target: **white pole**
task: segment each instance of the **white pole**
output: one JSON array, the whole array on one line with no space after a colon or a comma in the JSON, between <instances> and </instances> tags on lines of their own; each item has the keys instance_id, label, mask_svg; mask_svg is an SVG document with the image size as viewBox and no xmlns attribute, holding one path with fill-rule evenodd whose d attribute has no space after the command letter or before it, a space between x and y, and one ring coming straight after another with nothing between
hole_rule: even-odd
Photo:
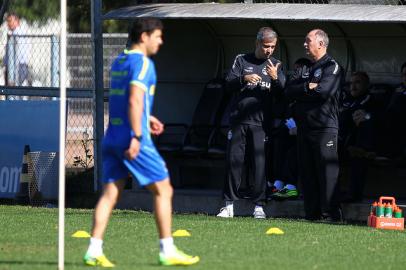
<instances>
[{"instance_id":1,"label":"white pole","mask_svg":"<svg viewBox=\"0 0 406 270\"><path fill-rule=\"evenodd\" d=\"M60 121L59 134L59 195L58 200L59 204L58 215L59 224L58 229L58 270L64 270L64 253L65 209L65 137L66 115L66 46L66 19L67 15L66 8L67 4L66 0L61 0L60 3L61 20L60 39L60 116L59 123Z\"/></svg>"}]
</instances>

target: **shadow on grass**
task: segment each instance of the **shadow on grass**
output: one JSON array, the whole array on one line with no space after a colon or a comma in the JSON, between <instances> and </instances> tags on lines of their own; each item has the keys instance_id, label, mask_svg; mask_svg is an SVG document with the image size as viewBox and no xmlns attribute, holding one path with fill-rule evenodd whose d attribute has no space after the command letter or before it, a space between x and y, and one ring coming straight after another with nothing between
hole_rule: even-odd
<instances>
[{"instance_id":1,"label":"shadow on grass","mask_svg":"<svg viewBox=\"0 0 406 270\"><path fill-rule=\"evenodd\" d=\"M3 265L49 265L47 266L56 265L54 266L58 265L58 262L44 261L35 261L25 260L21 261L13 260L15 261L0 260L0 266ZM65 262L65 265L76 266L81 266L84 264L82 263L73 263Z\"/></svg>"}]
</instances>

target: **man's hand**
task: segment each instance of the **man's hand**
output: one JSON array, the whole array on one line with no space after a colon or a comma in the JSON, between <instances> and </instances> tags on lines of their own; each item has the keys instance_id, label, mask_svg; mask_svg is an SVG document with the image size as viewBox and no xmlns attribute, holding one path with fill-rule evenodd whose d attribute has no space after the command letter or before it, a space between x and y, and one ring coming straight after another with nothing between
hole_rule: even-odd
<instances>
[{"instance_id":1,"label":"man's hand","mask_svg":"<svg viewBox=\"0 0 406 270\"><path fill-rule=\"evenodd\" d=\"M262 80L262 79L259 75L255 74L250 74L248 75L244 75L244 81L252 84L256 84Z\"/></svg>"},{"instance_id":2,"label":"man's hand","mask_svg":"<svg viewBox=\"0 0 406 270\"><path fill-rule=\"evenodd\" d=\"M316 89L318 85L318 83L309 83L309 89L312 90Z\"/></svg>"},{"instance_id":3,"label":"man's hand","mask_svg":"<svg viewBox=\"0 0 406 270\"><path fill-rule=\"evenodd\" d=\"M156 118L157 117L151 116L150 117L150 125L151 133L154 135L159 135L164 131L164 127L163 123Z\"/></svg>"},{"instance_id":4,"label":"man's hand","mask_svg":"<svg viewBox=\"0 0 406 270\"><path fill-rule=\"evenodd\" d=\"M140 143L136 138L132 138L130 144L129 148L125 151L125 156L128 160L132 160L136 158L139 152L140 148Z\"/></svg>"},{"instance_id":5,"label":"man's hand","mask_svg":"<svg viewBox=\"0 0 406 270\"><path fill-rule=\"evenodd\" d=\"M355 111L354 112L352 115L353 120L357 127L362 122L370 119L370 115L364 110L360 109Z\"/></svg>"},{"instance_id":6,"label":"man's hand","mask_svg":"<svg viewBox=\"0 0 406 270\"><path fill-rule=\"evenodd\" d=\"M269 64L267 64L266 69L267 74L274 80L277 80L278 78L278 73L277 75L278 70L278 66L279 67L281 63L279 61L275 66L269 58L268 60Z\"/></svg>"}]
</instances>

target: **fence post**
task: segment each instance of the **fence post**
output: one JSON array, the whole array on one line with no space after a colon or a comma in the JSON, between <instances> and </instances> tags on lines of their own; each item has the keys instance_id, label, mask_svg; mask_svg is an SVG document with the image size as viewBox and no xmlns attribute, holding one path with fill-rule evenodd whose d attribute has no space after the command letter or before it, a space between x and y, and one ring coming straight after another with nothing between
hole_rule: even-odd
<instances>
[{"instance_id":1,"label":"fence post","mask_svg":"<svg viewBox=\"0 0 406 270\"><path fill-rule=\"evenodd\" d=\"M58 68L59 64L59 43L57 37L54 35L52 35L51 38L51 87L59 87L59 72Z\"/></svg>"},{"instance_id":2,"label":"fence post","mask_svg":"<svg viewBox=\"0 0 406 270\"><path fill-rule=\"evenodd\" d=\"M9 86L12 81L15 86L16 82L16 72L17 70L15 50L16 38L14 35L7 35L7 52L6 50L7 56L7 81Z\"/></svg>"},{"instance_id":3,"label":"fence post","mask_svg":"<svg viewBox=\"0 0 406 270\"><path fill-rule=\"evenodd\" d=\"M94 88L94 95L95 109L93 130L94 141L94 183L95 191L101 189L102 169L102 140L104 133L104 91L103 68L103 47L102 24L103 24L102 17L102 0L91 0L92 8L91 18L92 26L92 42L94 50L93 60Z\"/></svg>"}]
</instances>

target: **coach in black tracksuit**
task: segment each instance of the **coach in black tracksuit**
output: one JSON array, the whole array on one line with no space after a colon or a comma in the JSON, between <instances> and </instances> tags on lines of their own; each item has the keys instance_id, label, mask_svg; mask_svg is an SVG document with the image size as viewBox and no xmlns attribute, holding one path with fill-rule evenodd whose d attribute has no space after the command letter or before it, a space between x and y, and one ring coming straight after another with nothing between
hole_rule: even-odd
<instances>
[{"instance_id":1,"label":"coach in black tracksuit","mask_svg":"<svg viewBox=\"0 0 406 270\"><path fill-rule=\"evenodd\" d=\"M227 176L224 191L224 198L226 201L226 207L221 209L219 217L228 217L233 216L233 208L225 209L234 201L238 199L238 189L240 185L242 176L242 169L246 163L246 152L250 153L249 160L250 170L253 174L254 181L252 199L256 206L254 213L254 217L259 218L265 218L262 207L265 203L266 199L265 154L265 145L267 137L267 131L270 127L271 97L272 92L283 89L286 80L281 68L281 62L271 56L275 48L277 40L277 35L270 27L264 27L259 30L257 36L255 53L238 55L235 59L232 68L226 78L227 88L235 93L235 102L231 110L230 119L231 129L228 135L228 144L226 160Z\"/></svg>"},{"instance_id":2,"label":"coach in black tracksuit","mask_svg":"<svg viewBox=\"0 0 406 270\"><path fill-rule=\"evenodd\" d=\"M308 74L302 74L302 80L287 87L286 92L288 96L296 101L293 110L297 125L299 174L301 178L304 197L304 203L306 218L312 220L323 218L338 219L338 206L335 197L338 174L339 170L337 149L339 102L342 74L341 68L333 58L327 54L327 47L329 42L327 34L318 28L308 33L304 45L308 55L312 58L314 62Z\"/></svg>"}]
</instances>

